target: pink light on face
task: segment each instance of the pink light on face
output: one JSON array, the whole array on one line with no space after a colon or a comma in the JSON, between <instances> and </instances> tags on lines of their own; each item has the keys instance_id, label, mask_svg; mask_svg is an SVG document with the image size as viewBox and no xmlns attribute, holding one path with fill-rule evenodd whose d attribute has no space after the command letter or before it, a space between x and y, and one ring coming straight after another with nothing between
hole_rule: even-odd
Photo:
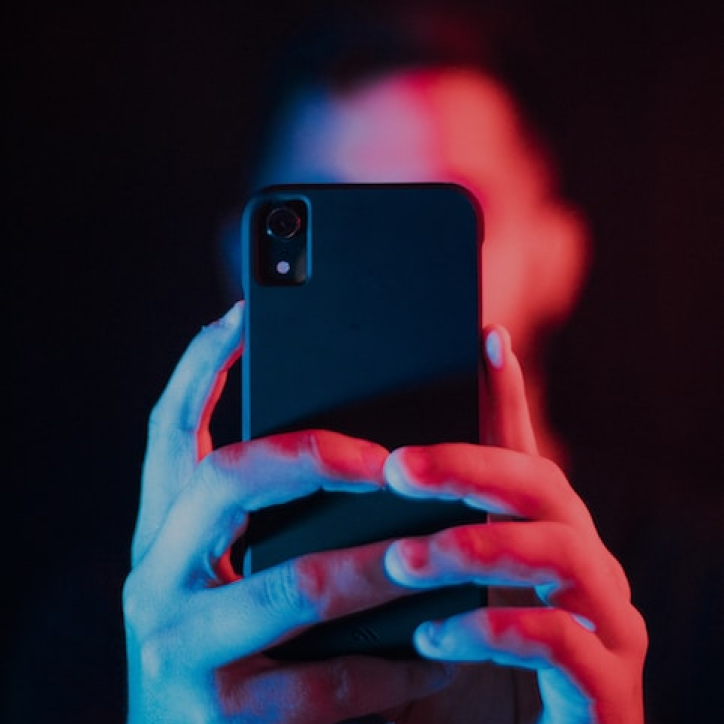
<instances>
[{"instance_id":1,"label":"pink light on face","mask_svg":"<svg viewBox=\"0 0 724 724\"><path fill-rule=\"evenodd\" d=\"M309 182L457 182L476 194L484 210L486 232L483 275L485 323L496 322L508 327L519 351L524 351L539 326L564 316L575 298L585 269L586 232L577 214L556 196L555 178L550 161L525 128L517 108L505 88L482 73L463 69L426 69L383 75L348 91L336 92L327 88L309 88L291 101L272 138L271 153L259 179L261 184Z\"/></svg>"},{"instance_id":2,"label":"pink light on face","mask_svg":"<svg viewBox=\"0 0 724 724\"><path fill-rule=\"evenodd\" d=\"M520 116L507 91L495 80L467 70L432 74L425 79L425 91L429 105L437 118L439 163L449 168L460 180L486 199L487 205L497 210L511 204L519 206L534 205L551 192L552 177L550 164L523 126Z\"/></svg>"},{"instance_id":3,"label":"pink light on face","mask_svg":"<svg viewBox=\"0 0 724 724\"><path fill-rule=\"evenodd\" d=\"M354 181L368 182L374 179L380 181L435 181L437 165L431 157L431 150L436 146L437 132L435 120L428 112L426 101L415 80L394 79L369 86L345 99L340 107L330 145L341 175Z\"/></svg>"}]
</instances>

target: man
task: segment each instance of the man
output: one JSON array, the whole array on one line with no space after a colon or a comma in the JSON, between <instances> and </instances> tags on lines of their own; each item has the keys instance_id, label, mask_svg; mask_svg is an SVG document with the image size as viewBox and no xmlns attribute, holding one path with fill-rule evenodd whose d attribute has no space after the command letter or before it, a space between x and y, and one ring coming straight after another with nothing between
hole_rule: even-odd
<instances>
[{"instance_id":1,"label":"man","mask_svg":"<svg viewBox=\"0 0 724 724\"><path fill-rule=\"evenodd\" d=\"M207 424L229 368L243 350L243 306L238 304L191 342L151 417L141 503L125 597L129 669L129 721L258 721L326 724L372 716L402 724L548 721L634 723L643 722L642 671L647 639L642 618L630 603L628 583L621 567L600 541L588 511L563 474L567 454L546 423L538 347L541 333L566 317L584 277L587 260L586 232L578 214L557 195L552 165L504 86L483 69L455 58L419 55L371 69L299 82L275 116L257 173L257 184L315 181L455 181L476 193L486 213L484 332L490 390L494 405L493 446L447 445L389 451L330 432L296 433L213 449ZM403 494L465 498L517 519L446 531L433 536L307 556L243 580L230 566L228 551L245 527L249 512L341 482L350 488L388 486ZM414 642L424 660L393 662L359 656L297 664L272 662L261 652L313 623L377 605L418 587L434 587L453 580L521 589L520 595L491 588L491 607L418 628Z\"/></svg>"}]
</instances>

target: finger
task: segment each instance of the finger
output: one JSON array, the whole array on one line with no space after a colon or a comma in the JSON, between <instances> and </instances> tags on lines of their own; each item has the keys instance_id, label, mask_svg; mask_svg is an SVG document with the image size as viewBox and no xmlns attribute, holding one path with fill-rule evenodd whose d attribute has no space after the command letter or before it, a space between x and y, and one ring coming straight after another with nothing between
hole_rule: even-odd
<instances>
[{"instance_id":1,"label":"finger","mask_svg":"<svg viewBox=\"0 0 724 724\"><path fill-rule=\"evenodd\" d=\"M457 615L443 621L422 623L414 633L414 642L419 654L430 659L461 662L488 661L505 666L516 666L536 670L559 669L566 673L577 685L578 691L591 691L602 666L614 664L613 655L605 649L598 637L578 622L572 615L556 609L496 609L491 608Z\"/></svg>"},{"instance_id":2,"label":"finger","mask_svg":"<svg viewBox=\"0 0 724 724\"><path fill-rule=\"evenodd\" d=\"M484 341L487 364L487 383L491 406L489 430L492 437L491 444L510 449L531 454L537 454L537 445L528 407L522 371L518 360L512 350L510 336L504 327L497 325L485 328Z\"/></svg>"},{"instance_id":3,"label":"finger","mask_svg":"<svg viewBox=\"0 0 724 724\"><path fill-rule=\"evenodd\" d=\"M277 565L231 584L196 593L184 608L184 615L193 625L181 627L175 632L173 644L180 652L192 650L199 665L206 668L214 668L265 650L286 640L312 625L378 606L411 593L408 589L393 582L386 576L383 563L386 543L378 543L358 548L312 554Z\"/></svg>"},{"instance_id":4,"label":"finger","mask_svg":"<svg viewBox=\"0 0 724 724\"><path fill-rule=\"evenodd\" d=\"M426 622L417 628L414 639L417 650L427 658L451 661L490 661L501 665L522 667L537 670L545 708L555 705L557 721L639 721L628 709L630 702L641 701L641 696L625 697L617 718L592 709L593 702L605 708L620 706L610 692L630 692L630 685L612 682L617 678L623 681L641 681L641 671L631 672L630 666L642 667L643 653L637 649L644 644L641 634L644 629L640 616L631 618L631 640L628 647L630 654L623 656L606 648L598 637L569 613L556 609L494 609L490 608L456 616L440 622Z\"/></svg>"},{"instance_id":5,"label":"finger","mask_svg":"<svg viewBox=\"0 0 724 724\"><path fill-rule=\"evenodd\" d=\"M241 681L230 672L230 676L222 678L222 693L228 714L249 708L249 702L258 702L258 710L254 707L258 720L280 722L287 724L332 724L365 716L396 707L432 694L442 689L454 678L456 666L427 661L388 661L378 658L350 656L322 662L285 667L277 667Z\"/></svg>"},{"instance_id":6,"label":"finger","mask_svg":"<svg viewBox=\"0 0 724 724\"><path fill-rule=\"evenodd\" d=\"M403 496L462 500L468 504L495 513L535 520L547 520L568 523L589 533L593 526L590 515L561 470L552 462L543 458L494 447L487 447L461 443L445 443L431 446L399 448L391 453L385 465L385 477L390 487Z\"/></svg>"},{"instance_id":7,"label":"finger","mask_svg":"<svg viewBox=\"0 0 724 724\"><path fill-rule=\"evenodd\" d=\"M359 492L378 490L384 485L382 470L388 452L379 445L328 431L315 430L283 434L228 446L212 452L197 467L192 479L171 508L148 556L150 568L155 571L154 587L161 588L203 587L217 583L217 563L245 528L248 512L300 498L321 490Z\"/></svg>"},{"instance_id":8,"label":"finger","mask_svg":"<svg viewBox=\"0 0 724 724\"><path fill-rule=\"evenodd\" d=\"M386 570L392 580L415 589L425 589L464 583L475 583L481 585L535 588L542 601L585 618L607 646L618 646L626 639L630 601L618 593L616 579L607 563L608 553L597 540L583 538L567 526L557 523L492 523L487 525L468 525L446 530L431 536L399 540L390 546L385 557Z\"/></svg>"},{"instance_id":9,"label":"finger","mask_svg":"<svg viewBox=\"0 0 724 724\"><path fill-rule=\"evenodd\" d=\"M148 429L148 441L143 471L140 508L133 548L134 561L142 555L162 521L171 503L188 480L197 462L211 450L209 420L224 384L227 370L241 354L243 303L238 302L221 319L202 330L189 345L173 373L162 395L151 413Z\"/></svg>"}]
</instances>

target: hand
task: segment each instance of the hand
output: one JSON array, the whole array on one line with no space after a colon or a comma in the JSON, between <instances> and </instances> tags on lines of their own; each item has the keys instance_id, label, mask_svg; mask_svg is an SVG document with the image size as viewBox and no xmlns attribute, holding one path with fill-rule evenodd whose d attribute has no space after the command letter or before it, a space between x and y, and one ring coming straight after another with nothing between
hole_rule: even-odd
<instances>
[{"instance_id":1,"label":"hand","mask_svg":"<svg viewBox=\"0 0 724 724\"><path fill-rule=\"evenodd\" d=\"M629 586L623 570L601 542L590 515L558 467L537 455L520 369L503 328L488 329L486 343L489 353L489 381L494 409L493 432L495 447L453 444L401 449L391 454L384 469L389 484L401 494L413 497L457 498L496 514L491 523L450 529L428 537L393 542L385 558L391 579L415 590L470 581L491 586L489 607L418 627L414 642L420 654L431 659L460 662L488 662L536 670L543 711L541 722L616 724L643 723L642 670L648 641L643 620L631 604ZM482 703L479 716L473 709L462 710L447 690L420 703L412 704L397 722L478 722L486 710ZM514 590L495 586L534 590L538 600L522 608ZM467 696L467 705L474 708L476 696ZM441 717L447 705L456 713ZM517 600L517 607L503 605L510 599ZM437 718L429 718L432 707L437 707Z\"/></svg>"},{"instance_id":2,"label":"hand","mask_svg":"<svg viewBox=\"0 0 724 724\"><path fill-rule=\"evenodd\" d=\"M433 662L390 662L362 657L345 657L319 663L281 664L268 659L260 652L312 624L382 603L407 592L385 576L383 562L385 544L307 556L241 579L230 566L229 549L244 530L249 512L325 489L363 493L384 485L382 471L387 451L371 443L321 431L281 435L213 450L208 423L224 384L226 372L242 351L242 305L236 305L223 319L201 331L184 354L150 418L140 506L132 552L132 569L124 588L130 723L262 722L292 724L328 724L405 704L442 688L451 677L451 667Z\"/></svg>"}]
</instances>

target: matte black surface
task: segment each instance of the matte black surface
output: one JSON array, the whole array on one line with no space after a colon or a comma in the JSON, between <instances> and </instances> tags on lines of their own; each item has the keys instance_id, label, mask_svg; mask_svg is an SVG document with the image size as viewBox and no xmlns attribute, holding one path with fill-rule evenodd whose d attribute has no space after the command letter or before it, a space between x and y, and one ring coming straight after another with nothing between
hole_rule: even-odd
<instances>
[{"instance_id":1,"label":"matte black surface","mask_svg":"<svg viewBox=\"0 0 724 724\"><path fill-rule=\"evenodd\" d=\"M391 449L404 445L450 441L479 442L480 333L478 271L483 218L465 190L453 185L317 186L270 190L251 203L245 217L245 294L247 301L247 345L243 361L243 439L294 429L325 428L376 441ZM484 521L484 513L457 503L412 500L385 492L361 495L322 493L310 499L255 514L247 537L247 571L261 570L296 555L433 532L452 525ZM413 655L409 639L417 622L480 606L485 597L479 587L468 586L406 598L377 611L315 629L275 652L288 657L317 658L351 652L396 656ZM294 287L271 286L260 276L254 253L263 247L257 216L265 213L270 199L304 199L309 211L307 283Z\"/></svg>"}]
</instances>

